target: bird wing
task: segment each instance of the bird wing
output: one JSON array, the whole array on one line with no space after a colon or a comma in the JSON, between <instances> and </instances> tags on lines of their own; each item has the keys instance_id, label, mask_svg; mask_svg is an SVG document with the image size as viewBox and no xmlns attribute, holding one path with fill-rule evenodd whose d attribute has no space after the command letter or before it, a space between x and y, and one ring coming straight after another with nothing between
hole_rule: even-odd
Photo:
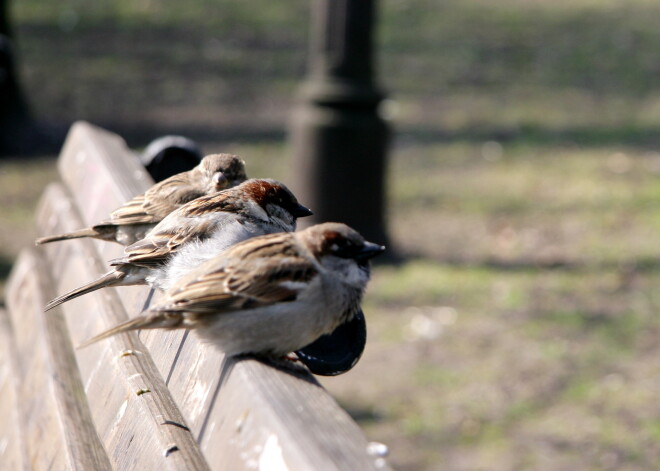
<instances>
[{"instance_id":1,"label":"bird wing","mask_svg":"<svg viewBox=\"0 0 660 471\"><path fill-rule=\"evenodd\" d=\"M153 308L157 311L176 312L187 312L199 316L228 312L272 305L277 303L294 301L300 291L304 290L318 273L317 267L305 256L295 251L281 233L262 237L256 248L252 239L236 246L225 256L221 255L204 264L195 270L184 279L181 287L170 292L163 305ZM276 242L263 244L263 240Z\"/></svg>"},{"instance_id":2,"label":"bird wing","mask_svg":"<svg viewBox=\"0 0 660 471\"><path fill-rule=\"evenodd\" d=\"M110 218L98 225L154 224L159 222L180 206L204 194L201 190L194 190L187 173L175 175L153 186L146 192L133 198L111 213Z\"/></svg>"},{"instance_id":3,"label":"bird wing","mask_svg":"<svg viewBox=\"0 0 660 471\"><path fill-rule=\"evenodd\" d=\"M227 189L211 195L201 196L190 202L184 205L180 209L180 214L185 217L199 217L214 213L223 212L237 214L244 214L248 212L248 207L242 198L237 198L236 192L231 189Z\"/></svg>"},{"instance_id":4,"label":"bird wing","mask_svg":"<svg viewBox=\"0 0 660 471\"><path fill-rule=\"evenodd\" d=\"M151 268L162 265L184 245L190 242L206 239L212 235L212 227L216 222L207 219L193 220L194 224L178 225L161 223L155 228L143 239L125 248L125 256L110 262L112 266L128 263L133 265Z\"/></svg>"},{"instance_id":5,"label":"bird wing","mask_svg":"<svg viewBox=\"0 0 660 471\"><path fill-rule=\"evenodd\" d=\"M230 219L244 210L228 192L220 192L215 194L197 198L185 204L168 215L141 240L125 248L125 256L111 261L111 265L129 263L149 268L163 264L184 245L195 240L204 240L212 235L213 226L230 223Z\"/></svg>"},{"instance_id":6,"label":"bird wing","mask_svg":"<svg viewBox=\"0 0 660 471\"><path fill-rule=\"evenodd\" d=\"M146 198L145 194L141 194L128 201L111 213L110 218L99 223L98 226L105 225L119 225L142 224L151 224L159 222L160 220L156 214L149 213L145 208L145 204Z\"/></svg>"},{"instance_id":7,"label":"bird wing","mask_svg":"<svg viewBox=\"0 0 660 471\"><path fill-rule=\"evenodd\" d=\"M297 250L292 241L292 234L278 233L247 240L234 246L228 251L203 264L182 279L180 287L170 290L164 302L153 307L143 314L100 334L80 346L85 346L112 335L137 329L152 328L172 328L185 327L213 319L214 315L294 301L300 293L319 275L317 264L310 258Z\"/></svg>"}]
</instances>

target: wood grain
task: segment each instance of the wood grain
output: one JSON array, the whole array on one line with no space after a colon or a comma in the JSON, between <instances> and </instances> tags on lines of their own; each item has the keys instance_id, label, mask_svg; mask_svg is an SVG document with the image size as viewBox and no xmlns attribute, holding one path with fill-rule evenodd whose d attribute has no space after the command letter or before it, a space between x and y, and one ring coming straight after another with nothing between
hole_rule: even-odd
<instances>
[{"instance_id":1,"label":"wood grain","mask_svg":"<svg viewBox=\"0 0 660 471\"><path fill-rule=\"evenodd\" d=\"M10 284L8 301L15 323L23 334L16 337L18 345L24 345L19 357L24 361L32 355L43 362L43 371L23 366L20 371L29 371L33 385L23 379L23 397L34 396L37 403L52 403L51 417L58 422L58 429L62 432L53 434L53 438L61 438L62 443L58 450L64 452L68 469L89 470L108 470L112 468L97 434L87 402L67 329L61 314L57 312L50 315L43 315L43 304L53 296L52 281L47 270L43 270L38 252L33 249L25 249L14 266ZM41 449L41 444L37 441L35 445Z\"/></svg>"},{"instance_id":2,"label":"wood grain","mask_svg":"<svg viewBox=\"0 0 660 471\"><path fill-rule=\"evenodd\" d=\"M179 410L166 387L147 350L135 334L126 334L75 352L84 387L97 430L114 466L119 469L181 469L200 470L208 467ZM116 290L109 289L80 298L64 305L54 312L62 312L66 319L71 338L76 345L96 333L128 318ZM48 266L58 266L58 276L52 281L58 292L69 289L71 283L76 284L96 276L103 267L90 240L47 245L43 250ZM81 223L73 211L73 207L64 190L58 185L52 185L41 202L39 220L57 214L54 230L66 231Z\"/></svg>"},{"instance_id":3,"label":"wood grain","mask_svg":"<svg viewBox=\"0 0 660 471\"><path fill-rule=\"evenodd\" d=\"M65 303L31 327L22 324L10 334L23 340L33 334L30 329L41 329L42 355L31 354L29 344L21 340L15 351L22 361L30 357L35 370L32 387L46 387L38 381L41 376L66 379L60 385L51 384L42 407L54 408L67 415L56 420L63 431L58 439L67 451L60 464L96 459L102 464L105 455L114 469L192 469L235 470L264 469L336 471L390 469L384 459L370 456L367 451L368 441L360 429L303 367L268 365L251 358L225 358L221 352L201 342L195 334L182 331L152 331L119 335L78 351L71 347L136 314L160 295L144 287L104 289ZM37 224L41 236L74 230L100 221L123 202L145 190L152 181L120 137L85 123L77 123L72 129L60 157L59 167L63 184L52 184L47 190L38 209ZM20 282L34 284L35 300L54 290L58 295L108 271L106 261L122 254L122 246L94 240L74 240L49 244L23 257L24 273ZM88 430L92 425L106 453L96 456L97 449L86 454L78 437L68 435L75 423ZM34 277L36 260L51 273ZM10 388L0 381L0 394L11 397ZM16 307L11 319L22 316ZM44 427L51 429L55 426L44 420ZM20 447L12 452L20 459ZM52 453L47 446L42 453Z\"/></svg>"},{"instance_id":4,"label":"wood grain","mask_svg":"<svg viewBox=\"0 0 660 471\"><path fill-rule=\"evenodd\" d=\"M14 424L20 424L27 461L32 469L106 469L111 469L89 416L85 416L86 402L67 397L67 393L74 393L76 376L75 361L69 363L64 371L53 370L53 358L42 313L42 307L46 294L42 290L45 283L44 270L40 270L39 261L32 250L25 250L14 266L8 287L7 303L13 327L13 351L16 357L15 378L18 385L16 406L19 418Z\"/></svg>"},{"instance_id":5,"label":"wood grain","mask_svg":"<svg viewBox=\"0 0 660 471\"><path fill-rule=\"evenodd\" d=\"M14 334L8 312L0 308L0 360L0 410L0 454L3 463L1 469L14 470L29 470L24 429L19 410L19 402L17 357L14 342Z\"/></svg>"}]
</instances>

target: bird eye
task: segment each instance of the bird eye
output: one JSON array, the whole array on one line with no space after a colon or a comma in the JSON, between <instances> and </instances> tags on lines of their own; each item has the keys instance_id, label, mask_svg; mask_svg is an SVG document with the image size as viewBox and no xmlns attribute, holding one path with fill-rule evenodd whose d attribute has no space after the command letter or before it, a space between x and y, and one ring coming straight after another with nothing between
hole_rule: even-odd
<instances>
[{"instance_id":1,"label":"bird eye","mask_svg":"<svg viewBox=\"0 0 660 471\"><path fill-rule=\"evenodd\" d=\"M349 242L344 240L339 243L335 242L330 247L330 251L336 256L343 258L353 258L357 251L357 247Z\"/></svg>"}]
</instances>

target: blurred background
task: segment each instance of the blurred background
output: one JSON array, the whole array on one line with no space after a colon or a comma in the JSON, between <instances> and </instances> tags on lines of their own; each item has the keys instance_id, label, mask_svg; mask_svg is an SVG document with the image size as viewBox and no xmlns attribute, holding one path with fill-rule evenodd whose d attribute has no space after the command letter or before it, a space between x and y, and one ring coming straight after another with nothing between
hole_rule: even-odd
<instances>
[{"instance_id":1,"label":"blurred background","mask_svg":"<svg viewBox=\"0 0 660 471\"><path fill-rule=\"evenodd\" d=\"M376 38L378 81L390 93L381 110L396 131L390 150L387 177L387 220L391 242L402 256L401 262L377 266L364 303L370 337L364 357L355 369L340 377L319 379L373 439L390 446L390 463L398 470L652 470L660 464L660 289L660 81L660 4L649 0L381 0ZM306 70L310 20L309 2L262 0L108 0L12 1L9 5L15 35L20 82L34 117L54 132L81 118L120 134L137 150L164 133L183 134L197 141L205 152L233 152L245 157L250 176L291 180L291 147L287 137L294 99ZM33 211L44 184L57 178L54 164L57 151L29 157L0 158L0 275L4 281L20 248L31 243Z\"/></svg>"}]
</instances>

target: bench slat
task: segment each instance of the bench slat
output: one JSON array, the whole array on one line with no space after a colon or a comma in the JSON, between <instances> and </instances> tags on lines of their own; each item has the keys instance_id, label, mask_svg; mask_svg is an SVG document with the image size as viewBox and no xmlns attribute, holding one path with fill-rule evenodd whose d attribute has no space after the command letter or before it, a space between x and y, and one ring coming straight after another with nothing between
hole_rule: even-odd
<instances>
[{"instance_id":1,"label":"bench slat","mask_svg":"<svg viewBox=\"0 0 660 471\"><path fill-rule=\"evenodd\" d=\"M35 321L33 300L39 296L37 279L26 275L31 268L24 257L16 265L8 287L7 305L13 327L14 337L14 347L17 357L15 373L17 382L18 412L24 441L27 463L39 469L46 469L52 466L66 468L64 448L66 444L58 429L57 416L57 405L51 393L51 385L48 380L52 375L48 365L47 356L38 323Z\"/></svg>"},{"instance_id":2,"label":"bench slat","mask_svg":"<svg viewBox=\"0 0 660 471\"><path fill-rule=\"evenodd\" d=\"M0 364L0 415L3 419L0 423L0 454L6 469L25 470L30 469L26 458L27 452L27 447L24 439L25 435L22 421L20 420L18 394L18 373L17 362L13 331L8 312L0 308L0 356L3 360Z\"/></svg>"},{"instance_id":3,"label":"bench slat","mask_svg":"<svg viewBox=\"0 0 660 471\"><path fill-rule=\"evenodd\" d=\"M13 341L17 358L16 377L20 399L17 405L21 418L20 422L23 429L27 458L33 468L73 469L84 470L89 469L108 470L112 469L94 428L86 401L80 399L85 397L68 336L60 316L43 316L43 304L52 294L47 273L42 267L41 260L34 249L25 249L13 267L7 291L7 302L13 326Z\"/></svg>"},{"instance_id":4,"label":"bench slat","mask_svg":"<svg viewBox=\"0 0 660 471\"><path fill-rule=\"evenodd\" d=\"M208 467L192 435L185 427L185 421L165 385L148 352L135 333L113 337L106 344L100 343L75 352L87 396L97 430L111 458L118 469L175 469L204 470ZM70 335L76 345L100 331L128 318L115 289L105 289L56 308L53 312L61 311L66 318ZM58 293L97 276L104 267L90 240L79 240L47 245L41 249L49 267L57 267L57 277L53 276L53 283ZM39 208L38 221L50 220L49 228L59 231L67 231L82 224L73 210L74 206L61 185L53 184L47 190Z\"/></svg>"},{"instance_id":5,"label":"bench slat","mask_svg":"<svg viewBox=\"0 0 660 471\"><path fill-rule=\"evenodd\" d=\"M200 343L195 333L152 331L115 336L75 353L97 430L115 467L119 469L134 468L136 462L153 466L138 469L155 469L157 451L161 452L165 442L160 437L148 438L144 434L157 434L154 420L160 412L168 420L182 423L183 419L171 419L180 410L201 450L213 470L245 470L268 465L273 469L335 471L347 469L389 469L384 462L368 455L366 438L358 427L306 370L282 370L251 359L226 359L216 348ZM116 207L148 186L149 177L120 138L85 123L77 123L71 130L58 164L67 189L53 185L44 197L38 216L38 225L41 235L77 229L103 219ZM76 344L141 311L148 301L158 300L158 292L152 297L146 286L101 290L66 303L60 308L66 317L71 337ZM104 262L122 254L121 246L98 241L78 240L50 244L44 248L48 266L53 267L54 283L58 294L91 280L109 269ZM150 393L135 396L140 388L151 389ZM168 409L173 398L179 409ZM128 350L140 352L134 355L121 355ZM169 429L184 430L170 424ZM138 447L134 443L141 440L145 442Z\"/></svg>"}]
</instances>

